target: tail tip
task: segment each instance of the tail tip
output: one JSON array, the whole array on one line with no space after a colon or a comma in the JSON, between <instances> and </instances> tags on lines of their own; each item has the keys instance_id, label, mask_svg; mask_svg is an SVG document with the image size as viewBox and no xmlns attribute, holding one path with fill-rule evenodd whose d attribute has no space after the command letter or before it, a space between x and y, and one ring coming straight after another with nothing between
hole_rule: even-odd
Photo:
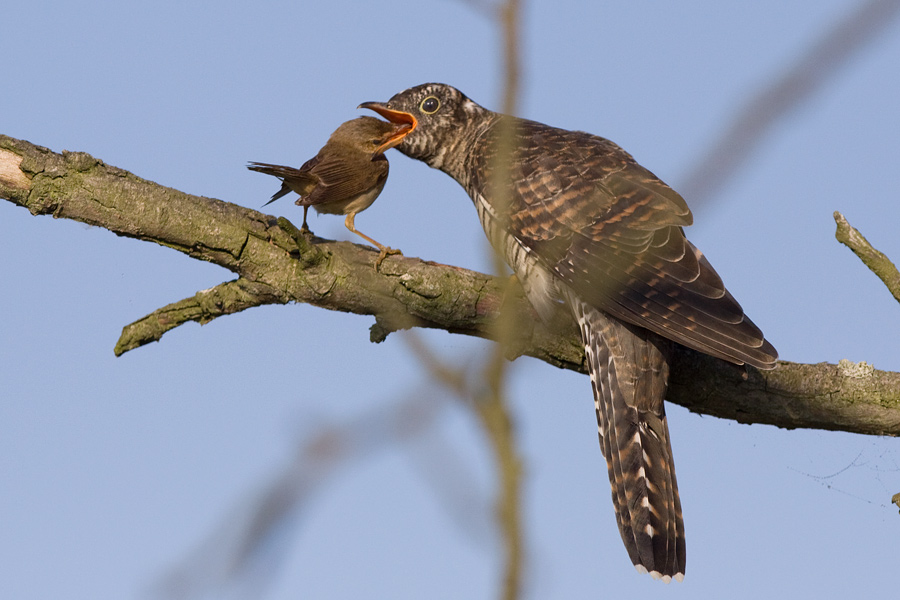
<instances>
[{"instance_id":1,"label":"tail tip","mask_svg":"<svg viewBox=\"0 0 900 600\"><path fill-rule=\"evenodd\" d=\"M673 574L675 575L662 574L657 570L649 571L644 565L636 564L635 567L638 572L643 575L649 574L654 580L660 580L667 584L671 582L673 579L678 582L683 582L684 577L684 573L680 572Z\"/></svg>"}]
</instances>

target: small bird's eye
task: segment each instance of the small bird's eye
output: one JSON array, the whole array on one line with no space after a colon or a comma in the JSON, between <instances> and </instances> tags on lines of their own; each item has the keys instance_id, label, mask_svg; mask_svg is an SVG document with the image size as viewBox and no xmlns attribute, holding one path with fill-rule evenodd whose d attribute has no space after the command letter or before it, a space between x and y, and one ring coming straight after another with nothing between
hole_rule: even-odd
<instances>
[{"instance_id":1,"label":"small bird's eye","mask_svg":"<svg viewBox=\"0 0 900 600\"><path fill-rule=\"evenodd\" d=\"M422 101L419 107L420 111L426 114L434 114L440 107L440 102L438 98L434 96L429 96Z\"/></svg>"}]
</instances>

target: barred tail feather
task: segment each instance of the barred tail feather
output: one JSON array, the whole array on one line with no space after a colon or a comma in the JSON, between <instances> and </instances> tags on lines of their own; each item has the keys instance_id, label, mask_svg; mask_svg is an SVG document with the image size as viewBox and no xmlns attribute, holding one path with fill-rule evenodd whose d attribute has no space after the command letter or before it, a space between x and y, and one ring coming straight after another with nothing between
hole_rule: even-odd
<instances>
[{"instance_id":1,"label":"barred tail feather","mask_svg":"<svg viewBox=\"0 0 900 600\"><path fill-rule=\"evenodd\" d=\"M583 302L573 294L569 294L569 303L581 328L594 393L601 447L606 458L614 506L621 536L631 559L638 570L667 581L683 579L685 564L684 528L663 401L666 390L671 343L653 333L610 317Z\"/></svg>"}]
</instances>

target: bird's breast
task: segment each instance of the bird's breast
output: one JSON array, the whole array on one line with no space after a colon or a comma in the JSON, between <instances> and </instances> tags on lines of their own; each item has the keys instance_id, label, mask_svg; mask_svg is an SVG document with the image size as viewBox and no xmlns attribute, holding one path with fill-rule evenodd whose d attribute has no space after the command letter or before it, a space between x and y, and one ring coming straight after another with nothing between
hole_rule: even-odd
<instances>
[{"instance_id":1,"label":"bird's breast","mask_svg":"<svg viewBox=\"0 0 900 600\"><path fill-rule=\"evenodd\" d=\"M551 272L539 262L529 249L507 231L492 205L480 193L471 193L481 223L492 246L504 259L516 275L524 290L529 301L545 322L551 321L558 308L563 297L557 281Z\"/></svg>"}]
</instances>

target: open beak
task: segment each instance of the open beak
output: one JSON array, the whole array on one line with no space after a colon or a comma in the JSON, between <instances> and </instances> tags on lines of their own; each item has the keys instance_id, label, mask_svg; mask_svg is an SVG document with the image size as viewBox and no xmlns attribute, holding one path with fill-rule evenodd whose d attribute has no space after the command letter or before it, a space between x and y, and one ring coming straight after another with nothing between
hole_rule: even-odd
<instances>
[{"instance_id":1,"label":"open beak","mask_svg":"<svg viewBox=\"0 0 900 600\"><path fill-rule=\"evenodd\" d=\"M417 125L417 120L413 114L401 111L398 111L387 108L384 104L376 102L364 102L357 107L373 110L389 122L401 126L393 133L376 149L376 154L382 153L389 149L394 147L401 143L405 137L415 129Z\"/></svg>"}]
</instances>

